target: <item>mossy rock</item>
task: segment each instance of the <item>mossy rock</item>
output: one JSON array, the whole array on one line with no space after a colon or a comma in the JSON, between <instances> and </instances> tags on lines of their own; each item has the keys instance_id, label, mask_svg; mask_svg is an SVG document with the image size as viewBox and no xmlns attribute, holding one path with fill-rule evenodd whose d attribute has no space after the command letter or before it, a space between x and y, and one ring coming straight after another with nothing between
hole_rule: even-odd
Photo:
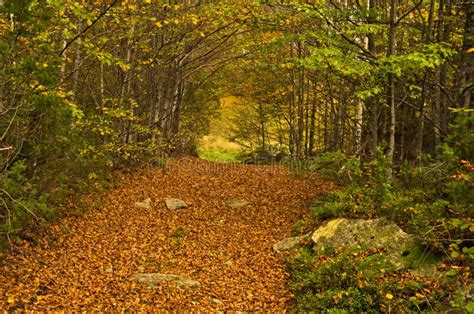
<instances>
[{"instance_id":1,"label":"mossy rock","mask_svg":"<svg viewBox=\"0 0 474 314\"><path fill-rule=\"evenodd\" d=\"M315 231L312 236L312 239L315 244L314 249L317 254L323 254L328 250L337 250L341 248L359 248L363 250L373 248L384 250L384 256L397 270L416 267L415 262L421 258L423 251L413 236L404 232L399 226L383 218L370 220L358 219L351 219L339 218L329 222Z\"/></svg>"}]
</instances>

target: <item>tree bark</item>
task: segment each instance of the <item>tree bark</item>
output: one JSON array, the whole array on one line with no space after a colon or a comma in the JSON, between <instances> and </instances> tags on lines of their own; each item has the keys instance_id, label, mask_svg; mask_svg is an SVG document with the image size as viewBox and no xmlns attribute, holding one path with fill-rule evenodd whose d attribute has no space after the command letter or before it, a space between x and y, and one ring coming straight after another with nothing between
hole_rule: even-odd
<instances>
[{"instance_id":1,"label":"tree bark","mask_svg":"<svg viewBox=\"0 0 474 314\"><path fill-rule=\"evenodd\" d=\"M389 125L389 141L387 153L387 160L389 164L389 167L387 175L391 178L393 170L393 166L395 146L396 118L395 88L395 79L394 75L391 71L388 75L389 93L390 120ZM390 5L390 25L388 37L389 41L388 46L388 51L387 56L390 57L394 55L395 51L395 41L397 13L397 0L391 0Z\"/></svg>"},{"instance_id":2,"label":"tree bark","mask_svg":"<svg viewBox=\"0 0 474 314\"><path fill-rule=\"evenodd\" d=\"M315 136L315 132L316 112L316 105L317 89L317 85L315 81L313 87L314 91L313 98L311 105L310 116L309 139L309 146L308 151L309 157L313 157L314 152Z\"/></svg>"},{"instance_id":3,"label":"tree bark","mask_svg":"<svg viewBox=\"0 0 474 314\"><path fill-rule=\"evenodd\" d=\"M370 133L369 142L369 159L375 159L378 143L378 108L377 101L375 97L369 97L366 101L366 106L370 112L369 123L369 135ZM368 0L368 7L369 11L368 20L368 25L376 23L375 9L377 5L375 0ZM367 45L369 53L375 54L376 50L375 45L375 39L373 34L369 33L367 36Z\"/></svg>"},{"instance_id":4,"label":"tree bark","mask_svg":"<svg viewBox=\"0 0 474 314\"><path fill-rule=\"evenodd\" d=\"M461 56L462 58L461 75L462 75L461 79L460 98L461 104L464 109L472 109L473 107L474 97L472 97L473 86L474 82L473 74L474 60L474 51L471 49L474 48L474 2L470 1L466 1L464 4L465 8L465 17L464 34L462 52Z\"/></svg>"},{"instance_id":5,"label":"tree bark","mask_svg":"<svg viewBox=\"0 0 474 314\"><path fill-rule=\"evenodd\" d=\"M437 77L438 85L436 88L436 99L433 105L433 112L432 119L434 124L433 129L435 150L434 151L436 156L439 153L440 145L443 138L441 133L446 134L446 93L445 95L446 88L447 62L443 62L437 72ZM444 42L447 35L447 28L445 24L445 7L447 11L449 6L445 4L445 0L439 0L438 17L438 26L437 41L440 43Z\"/></svg>"},{"instance_id":6,"label":"tree bark","mask_svg":"<svg viewBox=\"0 0 474 314\"><path fill-rule=\"evenodd\" d=\"M304 110L305 88L305 70L303 66L298 66L298 105L297 110L298 114L297 131L297 143L296 147L297 153L297 159L302 159L303 155L303 145L304 123ZM303 56L303 48L301 42L297 42L298 56L300 60Z\"/></svg>"}]
</instances>

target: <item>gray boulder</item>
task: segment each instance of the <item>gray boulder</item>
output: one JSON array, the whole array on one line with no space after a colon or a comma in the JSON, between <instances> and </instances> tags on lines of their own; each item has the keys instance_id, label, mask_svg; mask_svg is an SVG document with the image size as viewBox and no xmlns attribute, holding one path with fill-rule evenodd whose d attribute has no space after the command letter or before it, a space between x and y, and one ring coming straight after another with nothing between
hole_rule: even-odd
<instances>
[{"instance_id":1,"label":"gray boulder","mask_svg":"<svg viewBox=\"0 0 474 314\"><path fill-rule=\"evenodd\" d=\"M170 274L152 273L141 273L137 274L133 274L130 278L130 280L145 283L151 287L157 287L161 283L165 282L166 283L170 283L175 285L179 288L200 288L201 284L197 281Z\"/></svg>"},{"instance_id":2,"label":"gray boulder","mask_svg":"<svg viewBox=\"0 0 474 314\"><path fill-rule=\"evenodd\" d=\"M273 250L277 252L281 251L290 250L299 244L304 240L310 237L312 233L309 233L304 235L295 237L288 237L273 245Z\"/></svg>"},{"instance_id":3,"label":"gray boulder","mask_svg":"<svg viewBox=\"0 0 474 314\"><path fill-rule=\"evenodd\" d=\"M188 206L183 200L172 198L165 198L165 202L166 206L169 210L177 210L187 208Z\"/></svg>"},{"instance_id":4,"label":"gray boulder","mask_svg":"<svg viewBox=\"0 0 474 314\"><path fill-rule=\"evenodd\" d=\"M395 224L383 218L370 220L358 219L351 219L339 218L329 222L315 231L312 236L312 240L315 244L314 249L316 253L323 253L326 249L351 248L359 248L363 249L374 248L384 249L386 260L392 264L395 269L401 269L407 267L407 261L412 253L414 254L418 247L413 236L406 233L399 227Z\"/></svg>"}]
</instances>

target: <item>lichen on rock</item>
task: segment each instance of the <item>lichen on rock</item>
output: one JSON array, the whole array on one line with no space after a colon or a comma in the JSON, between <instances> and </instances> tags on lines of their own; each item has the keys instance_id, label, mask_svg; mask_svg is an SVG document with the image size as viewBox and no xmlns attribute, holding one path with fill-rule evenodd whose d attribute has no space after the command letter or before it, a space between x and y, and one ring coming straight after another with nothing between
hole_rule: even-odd
<instances>
[{"instance_id":1,"label":"lichen on rock","mask_svg":"<svg viewBox=\"0 0 474 314\"><path fill-rule=\"evenodd\" d=\"M397 269L409 267L408 261L411 254L418 246L413 236L406 233L398 226L384 218L368 220L339 218L331 221L316 230L311 237L314 243L314 249L316 253L322 254L328 249L353 248L367 249L372 248L383 249L387 260Z\"/></svg>"}]
</instances>

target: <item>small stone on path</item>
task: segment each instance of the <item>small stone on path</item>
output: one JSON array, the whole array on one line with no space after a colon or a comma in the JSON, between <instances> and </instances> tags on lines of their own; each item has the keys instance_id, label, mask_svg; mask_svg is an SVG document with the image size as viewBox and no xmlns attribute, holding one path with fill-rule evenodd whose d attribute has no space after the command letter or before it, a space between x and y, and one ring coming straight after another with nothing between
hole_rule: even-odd
<instances>
[{"instance_id":1,"label":"small stone on path","mask_svg":"<svg viewBox=\"0 0 474 314\"><path fill-rule=\"evenodd\" d=\"M144 273L142 274L133 274L129 279L133 281L142 282L147 284L151 287L157 287L160 283L165 282L176 284L175 285L180 288L200 288L201 285L200 282L190 279L181 277L176 275L169 274L153 273Z\"/></svg>"},{"instance_id":2,"label":"small stone on path","mask_svg":"<svg viewBox=\"0 0 474 314\"><path fill-rule=\"evenodd\" d=\"M250 204L248 201L244 200L238 200L230 199L232 200L227 200L226 203L229 207L234 208L240 208Z\"/></svg>"},{"instance_id":3,"label":"small stone on path","mask_svg":"<svg viewBox=\"0 0 474 314\"><path fill-rule=\"evenodd\" d=\"M152 203L151 199L149 198L145 199L144 201L140 202L136 202L135 205L136 207L144 209L151 209L152 207L151 203Z\"/></svg>"},{"instance_id":4,"label":"small stone on path","mask_svg":"<svg viewBox=\"0 0 474 314\"><path fill-rule=\"evenodd\" d=\"M172 198L165 198L165 202L166 206L169 210L177 210L187 208L188 206L183 200Z\"/></svg>"}]
</instances>

